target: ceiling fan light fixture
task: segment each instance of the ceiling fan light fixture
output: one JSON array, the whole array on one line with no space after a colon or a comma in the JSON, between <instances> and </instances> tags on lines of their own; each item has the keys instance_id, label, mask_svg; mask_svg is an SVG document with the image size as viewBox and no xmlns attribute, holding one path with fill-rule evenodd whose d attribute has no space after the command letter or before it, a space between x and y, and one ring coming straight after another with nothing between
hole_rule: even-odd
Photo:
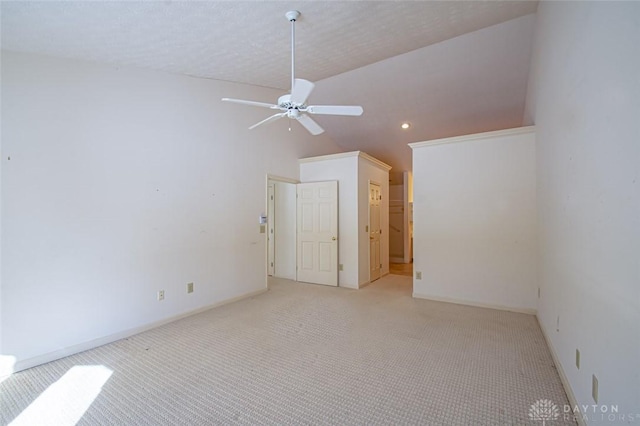
<instances>
[{"instance_id":1,"label":"ceiling fan light fixture","mask_svg":"<svg viewBox=\"0 0 640 426\"><path fill-rule=\"evenodd\" d=\"M400 127L404 130L408 130L411 126L412 125L408 122L403 122Z\"/></svg>"}]
</instances>

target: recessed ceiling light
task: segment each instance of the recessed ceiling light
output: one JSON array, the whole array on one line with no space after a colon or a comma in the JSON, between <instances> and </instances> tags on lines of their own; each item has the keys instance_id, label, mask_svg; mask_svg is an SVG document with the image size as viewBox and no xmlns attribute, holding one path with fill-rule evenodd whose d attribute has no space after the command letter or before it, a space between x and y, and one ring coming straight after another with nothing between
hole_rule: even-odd
<instances>
[{"instance_id":1,"label":"recessed ceiling light","mask_svg":"<svg viewBox=\"0 0 640 426\"><path fill-rule=\"evenodd\" d=\"M401 124L401 128L405 130L409 129L411 127L410 123L406 122L405 122Z\"/></svg>"}]
</instances>

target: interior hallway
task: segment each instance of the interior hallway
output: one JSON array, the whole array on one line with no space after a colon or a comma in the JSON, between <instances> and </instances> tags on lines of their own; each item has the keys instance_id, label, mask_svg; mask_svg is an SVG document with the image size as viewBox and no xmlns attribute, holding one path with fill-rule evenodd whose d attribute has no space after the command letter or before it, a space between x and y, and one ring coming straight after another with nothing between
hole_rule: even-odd
<instances>
[{"instance_id":1,"label":"interior hallway","mask_svg":"<svg viewBox=\"0 0 640 426\"><path fill-rule=\"evenodd\" d=\"M409 263L389 263L390 274L406 276L413 277L413 262Z\"/></svg>"}]
</instances>

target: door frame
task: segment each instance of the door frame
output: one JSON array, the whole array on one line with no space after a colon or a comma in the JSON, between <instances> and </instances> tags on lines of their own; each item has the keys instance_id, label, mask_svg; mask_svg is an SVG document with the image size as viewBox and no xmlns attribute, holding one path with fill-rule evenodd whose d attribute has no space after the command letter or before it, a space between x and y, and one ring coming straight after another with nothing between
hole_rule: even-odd
<instances>
[{"instance_id":1,"label":"door frame","mask_svg":"<svg viewBox=\"0 0 640 426\"><path fill-rule=\"evenodd\" d=\"M266 230L267 246L267 272L268 276L275 276L275 258L276 256L275 249L275 190L276 184L273 180L269 180L267 190L267 226Z\"/></svg>"},{"instance_id":2,"label":"door frame","mask_svg":"<svg viewBox=\"0 0 640 426\"><path fill-rule=\"evenodd\" d=\"M264 211L267 212L269 211L269 185L270 181L274 181L278 182L294 184L296 185L301 182L296 179L279 176L267 173L265 180L265 187L264 185L265 192L264 201L265 199ZM265 280L265 285L268 290L269 286L269 244L267 238L264 238L265 252L264 274ZM268 226L265 225L265 235L267 235L268 230ZM294 250L297 250L297 247L294 247ZM272 219L269 217L268 221ZM296 280L297 282L297 275ZM275 233L274 236L275 239ZM296 255L297 258L297 252Z\"/></svg>"}]
</instances>

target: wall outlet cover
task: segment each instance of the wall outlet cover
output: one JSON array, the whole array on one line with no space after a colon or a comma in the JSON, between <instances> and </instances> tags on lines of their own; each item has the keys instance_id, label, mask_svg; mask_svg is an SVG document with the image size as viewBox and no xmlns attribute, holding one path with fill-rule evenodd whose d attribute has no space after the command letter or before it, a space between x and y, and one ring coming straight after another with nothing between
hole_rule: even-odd
<instances>
[{"instance_id":1,"label":"wall outlet cover","mask_svg":"<svg viewBox=\"0 0 640 426\"><path fill-rule=\"evenodd\" d=\"M420 271L416 271L415 276L416 274L416 279L419 280L423 279L422 278L422 272Z\"/></svg>"},{"instance_id":2,"label":"wall outlet cover","mask_svg":"<svg viewBox=\"0 0 640 426\"><path fill-rule=\"evenodd\" d=\"M187 293L193 293L194 289L194 285L193 282L187 284Z\"/></svg>"},{"instance_id":3,"label":"wall outlet cover","mask_svg":"<svg viewBox=\"0 0 640 426\"><path fill-rule=\"evenodd\" d=\"M577 369L580 369L580 353L579 349L576 349L576 365Z\"/></svg>"}]
</instances>

